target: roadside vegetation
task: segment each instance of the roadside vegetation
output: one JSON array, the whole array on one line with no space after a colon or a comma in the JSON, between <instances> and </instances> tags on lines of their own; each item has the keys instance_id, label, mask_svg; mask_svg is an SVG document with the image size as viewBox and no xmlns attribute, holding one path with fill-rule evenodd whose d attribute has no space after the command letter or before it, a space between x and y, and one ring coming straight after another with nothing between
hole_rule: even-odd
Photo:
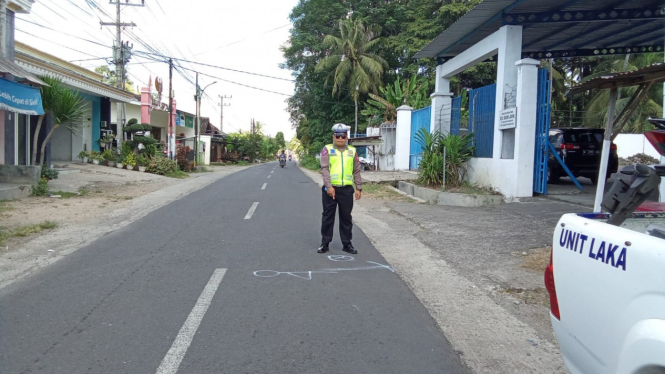
<instances>
[{"instance_id":1,"label":"roadside vegetation","mask_svg":"<svg viewBox=\"0 0 665 374\"><path fill-rule=\"evenodd\" d=\"M57 227L57 223L52 221L43 221L43 222L36 224L20 226L16 228L10 230L0 227L0 245L5 245L6 240L15 237L26 237L31 234L38 233L47 230L53 229Z\"/></svg>"},{"instance_id":2,"label":"roadside vegetation","mask_svg":"<svg viewBox=\"0 0 665 374\"><path fill-rule=\"evenodd\" d=\"M300 162L300 166L301 166L307 169L315 171L320 171L321 167L320 162L320 160L310 155L306 154L301 157Z\"/></svg>"}]
</instances>

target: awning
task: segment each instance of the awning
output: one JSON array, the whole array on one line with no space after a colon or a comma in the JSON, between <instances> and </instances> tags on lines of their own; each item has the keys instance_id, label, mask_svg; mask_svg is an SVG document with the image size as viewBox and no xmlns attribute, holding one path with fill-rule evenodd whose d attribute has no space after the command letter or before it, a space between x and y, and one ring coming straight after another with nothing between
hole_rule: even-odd
<instances>
[{"instance_id":1,"label":"awning","mask_svg":"<svg viewBox=\"0 0 665 374\"><path fill-rule=\"evenodd\" d=\"M4 58L5 57L0 57L0 73L10 74L15 77L19 78L23 78L27 80L32 83L37 84L44 86L48 86L48 84L43 81L33 74L29 72L13 62Z\"/></svg>"},{"instance_id":2,"label":"awning","mask_svg":"<svg viewBox=\"0 0 665 374\"><path fill-rule=\"evenodd\" d=\"M0 78L0 109L2 109L28 115L40 115L44 114L42 103L41 93L39 89Z\"/></svg>"}]
</instances>

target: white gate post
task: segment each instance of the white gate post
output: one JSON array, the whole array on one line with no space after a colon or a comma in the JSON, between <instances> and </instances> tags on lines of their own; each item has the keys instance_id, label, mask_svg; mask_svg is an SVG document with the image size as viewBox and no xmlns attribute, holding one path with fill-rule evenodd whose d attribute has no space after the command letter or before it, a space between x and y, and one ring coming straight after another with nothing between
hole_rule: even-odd
<instances>
[{"instance_id":1,"label":"white gate post","mask_svg":"<svg viewBox=\"0 0 665 374\"><path fill-rule=\"evenodd\" d=\"M538 80L538 67L541 63L536 60L527 58L516 62L517 69L516 114L515 142L514 157L516 164L516 169L515 197L528 197L533 196L533 184L535 144L537 112Z\"/></svg>"},{"instance_id":2,"label":"white gate post","mask_svg":"<svg viewBox=\"0 0 665 374\"><path fill-rule=\"evenodd\" d=\"M409 170L410 152L411 130L412 113L413 108L407 105L403 105L397 108L396 133L395 157L395 170Z\"/></svg>"},{"instance_id":3,"label":"white gate post","mask_svg":"<svg viewBox=\"0 0 665 374\"><path fill-rule=\"evenodd\" d=\"M453 94L450 91L450 78L443 78L443 65L439 65L436 69L435 92L431 96L431 107L430 132L439 131L446 135L450 133L452 106L452 98Z\"/></svg>"}]
</instances>

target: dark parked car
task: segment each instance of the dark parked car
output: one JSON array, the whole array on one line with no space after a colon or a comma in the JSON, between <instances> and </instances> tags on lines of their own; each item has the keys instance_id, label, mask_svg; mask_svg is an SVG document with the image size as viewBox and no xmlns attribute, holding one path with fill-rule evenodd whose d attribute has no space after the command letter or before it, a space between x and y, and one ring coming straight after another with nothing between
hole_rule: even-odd
<instances>
[{"instance_id":1,"label":"dark parked car","mask_svg":"<svg viewBox=\"0 0 665 374\"><path fill-rule=\"evenodd\" d=\"M604 134L604 130L600 129L576 128L556 128L550 130L549 139L560 157L575 177L581 176L589 178L595 185L597 182L600 164L602 145ZM550 152L549 158L548 171L548 182L552 182L567 175L563 168ZM613 142L611 146L606 180L612 173L616 173L618 169L618 164L617 147Z\"/></svg>"}]
</instances>

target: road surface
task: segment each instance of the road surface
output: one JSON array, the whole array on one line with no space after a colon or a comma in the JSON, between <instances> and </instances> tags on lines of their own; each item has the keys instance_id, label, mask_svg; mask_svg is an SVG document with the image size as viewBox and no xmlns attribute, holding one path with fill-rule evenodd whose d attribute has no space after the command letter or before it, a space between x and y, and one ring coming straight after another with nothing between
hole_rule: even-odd
<instances>
[{"instance_id":1,"label":"road surface","mask_svg":"<svg viewBox=\"0 0 665 374\"><path fill-rule=\"evenodd\" d=\"M290 161L283 170L274 162L249 168L224 178L203 189L182 198L68 256L36 274L0 290L0 373L31 373L281 373L467 373L460 360L427 311L360 230L354 227L354 244L360 254L351 257L342 252L336 230L330 253L317 255L321 209L321 190Z\"/></svg>"}]
</instances>

